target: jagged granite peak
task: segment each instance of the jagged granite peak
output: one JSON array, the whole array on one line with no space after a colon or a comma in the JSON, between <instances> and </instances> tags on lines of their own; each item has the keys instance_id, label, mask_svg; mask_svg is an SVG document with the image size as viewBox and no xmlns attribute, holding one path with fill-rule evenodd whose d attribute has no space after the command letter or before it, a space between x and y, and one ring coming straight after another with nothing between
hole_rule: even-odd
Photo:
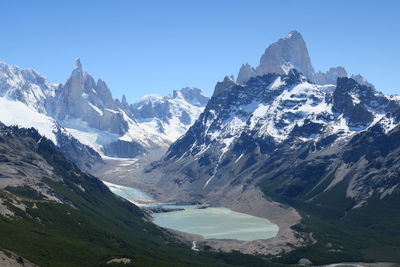
<instances>
[{"instance_id":1,"label":"jagged granite peak","mask_svg":"<svg viewBox=\"0 0 400 267\"><path fill-rule=\"evenodd\" d=\"M338 78L343 77L348 77L348 74L344 67L340 66L336 66L338 67L331 67L328 71L324 72L318 71L320 72L315 73L315 80L317 84L330 84L335 85L337 81Z\"/></svg>"},{"instance_id":2,"label":"jagged granite peak","mask_svg":"<svg viewBox=\"0 0 400 267\"><path fill-rule=\"evenodd\" d=\"M246 82L251 78L257 75L256 71L249 63L245 63L244 65L243 63L239 71L236 81L239 84L243 84Z\"/></svg>"},{"instance_id":3,"label":"jagged granite peak","mask_svg":"<svg viewBox=\"0 0 400 267\"><path fill-rule=\"evenodd\" d=\"M229 90L232 86L236 85L233 75L227 76L229 75L225 76L223 81L221 82L217 82L216 86L215 87L213 96L217 96L217 95L221 94L227 90Z\"/></svg>"},{"instance_id":4,"label":"jagged granite peak","mask_svg":"<svg viewBox=\"0 0 400 267\"><path fill-rule=\"evenodd\" d=\"M82 64L79 57L78 56L75 62L76 69L81 70L82 70Z\"/></svg>"},{"instance_id":5,"label":"jagged granite peak","mask_svg":"<svg viewBox=\"0 0 400 267\"><path fill-rule=\"evenodd\" d=\"M76 67L73 71L71 76L62 88L57 91L56 101L57 105L54 107L55 117L60 120L80 119L85 122L91 127L101 130L109 131L118 134L126 133L128 126L117 106L107 85L104 81L100 79L96 82L91 75L83 71L81 62L78 58L76 61Z\"/></svg>"},{"instance_id":6,"label":"jagged granite peak","mask_svg":"<svg viewBox=\"0 0 400 267\"><path fill-rule=\"evenodd\" d=\"M122 99L121 103L124 105L128 105L127 99L125 94L122 95Z\"/></svg>"},{"instance_id":7,"label":"jagged granite peak","mask_svg":"<svg viewBox=\"0 0 400 267\"><path fill-rule=\"evenodd\" d=\"M305 41L300 33L296 31L291 31L287 36L270 45L265 51L260 60L260 63L256 70L257 75L263 75L268 73L287 74L290 68L294 68L301 72L305 76L312 81L315 81L314 71Z\"/></svg>"},{"instance_id":8,"label":"jagged granite peak","mask_svg":"<svg viewBox=\"0 0 400 267\"><path fill-rule=\"evenodd\" d=\"M374 88L374 84L373 86L371 83L370 84L366 78L359 74L353 74L352 73L351 78L358 82L359 84Z\"/></svg>"},{"instance_id":9,"label":"jagged granite peak","mask_svg":"<svg viewBox=\"0 0 400 267\"><path fill-rule=\"evenodd\" d=\"M246 63L241 66L236 83L243 84L249 80L249 79L258 75L264 75L269 73L286 74L292 69L296 69L313 82L324 85L333 84L331 85L336 85L337 78L342 77L348 77L348 74L344 67L340 66L331 68L325 72L315 72L311 62L306 44L301 34L296 31L292 31L284 38L279 39L277 42L271 44L265 51L260 60L259 66L254 69L250 64ZM352 75L351 77L360 83L372 87L372 85L365 78L360 75Z\"/></svg>"},{"instance_id":10,"label":"jagged granite peak","mask_svg":"<svg viewBox=\"0 0 400 267\"><path fill-rule=\"evenodd\" d=\"M158 100L147 101L153 97L145 97L144 105L140 110L136 110L135 105L129 105L124 95L121 100L114 99L105 81L101 79L96 80L87 72L83 68L81 60L77 59L71 74L67 81L63 84L49 84L47 80L34 70L21 70L16 67L12 67L4 63L0 63L0 106L10 112L2 112L0 117L5 120L11 125L18 125L36 128L57 143L57 139L62 140L63 147L67 147L66 142L75 143L67 138L58 139L53 130L57 132L55 123L66 130L66 134L71 134L83 144L89 146L102 155L117 157L137 157L144 153L160 148L164 151L170 143L179 138L196 119L206 104L209 98L202 94L200 89L189 87L174 92L174 96L154 97ZM73 155L77 154L79 150L78 145L66 149ZM17 110L23 110L23 113L29 112L29 116L21 117ZM84 159L81 164L87 165ZM11 103L8 99L16 101ZM159 151L158 155L164 153Z\"/></svg>"}]
</instances>

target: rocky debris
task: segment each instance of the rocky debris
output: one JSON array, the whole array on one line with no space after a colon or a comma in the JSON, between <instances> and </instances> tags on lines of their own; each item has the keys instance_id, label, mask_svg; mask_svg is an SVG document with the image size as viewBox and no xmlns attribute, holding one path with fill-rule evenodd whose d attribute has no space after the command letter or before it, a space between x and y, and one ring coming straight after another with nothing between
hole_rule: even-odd
<instances>
[{"instance_id":1,"label":"rocky debris","mask_svg":"<svg viewBox=\"0 0 400 267\"><path fill-rule=\"evenodd\" d=\"M126 258L114 258L116 259L112 259L108 261L107 260L107 264L115 264L113 263L119 264L123 264L123 265L127 264L132 263L132 259Z\"/></svg>"},{"instance_id":2,"label":"rocky debris","mask_svg":"<svg viewBox=\"0 0 400 267\"><path fill-rule=\"evenodd\" d=\"M2 210L5 215L14 216L10 209L10 205L25 212L26 205L21 201L47 201L70 204L69 202L55 192L48 184L43 182L44 179L56 182L62 182L62 179L56 174L56 170L51 166L45 158L45 155L57 156L56 148L52 142L44 137L40 136L38 132L33 128L29 129L15 127L8 127L0 124L0 152L2 156L0 163L0 188L2 191L2 199L7 201L2 201ZM72 162L67 160L59 164L72 165Z\"/></svg>"},{"instance_id":3,"label":"rocky debris","mask_svg":"<svg viewBox=\"0 0 400 267\"><path fill-rule=\"evenodd\" d=\"M150 206L148 207L144 207L144 210L146 210L150 212L151 213L162 213L178 211L182 211L185 209L181 208L167 208L159 206L153 206L155 207Z\"/></svg>"},{"instance_id":4,"label":"rocky debris","mask_svg":"<svg viewBox=\"0 0 400 267\"><path fill-rule=\"evenodd\" d=\"M300 265L307 266L311 266L313 265L312 261L308 260L310 259L305 258L301 258L298 262L297 264Z\"/></svg>"},{"instance_id":5,"label":"rocky debris","mask_svg":"<svg viewBox=\"0 0 400 267\"><path fill-rule=\"evenodd\" d=\"M143 146L135 142L129 142L121 140L116 141L108 144L103 147L104 154L107 156L119 158L133 158L137 157L141 155L146 151L143 147Z\"/></svg>"},{"instance_id":6,"label":"rocky debris","mask_svg":"<svg viewBox=\"0 0 400 267\"><path fill-rule=\"evenodd\" d=\"M8 250L0 250L0 266L7 267L37 267L39 266L18 255Z\"/></svg>"}]
</instances>

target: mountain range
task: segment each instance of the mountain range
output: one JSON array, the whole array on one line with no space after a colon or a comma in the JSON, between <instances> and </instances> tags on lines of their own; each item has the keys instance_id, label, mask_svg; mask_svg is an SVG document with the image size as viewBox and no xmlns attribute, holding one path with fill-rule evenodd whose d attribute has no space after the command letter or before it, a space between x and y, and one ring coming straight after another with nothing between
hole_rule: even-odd
<instances>
[{"instance_id":1,"label":"mountain range","mask_svg":"<svg viewBox=\"0 0 400 267\"><path fill-rule=\"evenodd\" d=\"M75 67L70 77L64 84L51 84L35 70L21 70L3 63L0 64L0 92L2 109L9 109L8 113L2 113L0 120L9 125L18 125L24 127L36 127L40 133L51 139L55 144L59 144L59 139L72 138L78 141L80 147L90 151L89 155L76 155L76 163L89 160L89 163L79 165L89 170L93 165L95 160L101 162L100 155L121 158L139 157L155 150L165 151L170 144L183 134L200 114L208 100L202 93L200 89L189 87L178 90L174 90L172 96L163 96L153 95L145 96L135 103L128 104L125 96L120 100L113 98L110 90L105 82L100 79L96 82L92 76L83 70L81 61L77 58ZM21 114L30 113L29 119Z\"/></svg>"},{"instance_id":2,"label":"mountain range","mask_svg":"<svg viewBox=\"0 0 400 267\"><path fill-rule=\"evenodd\" d=\"M400 240L395 235L396 230L387 229L387 225L398 223L398 208L392 206L399 197L399 183L397 169L397 151L399 147L395 137L400 128L398 117L400 103L397 96L388 96L379 92L360 75L348 77L343 67L331 69L326 73L314 73L303 39L298 32L291 32L288 36L271 45L261 58L259 66L254 69L247 65L242 66L237 81L228 76L216 85L214 93L198 120L190 127L186 134L171 145L163 158L147 167L140 179L144 183L151 183L157 190L153 193L165 201L205 201L214 205L226 206L239 211L265 217L280 225L280 230L272 245L278 247L277 239L281 238L283 243L292 240L292 247L307 245L307 252L288 254L286 261L295 264L300 256L309 255L313 262L323 263L330 258L353 261L362 259L377 260L388 258L395 259ZM277 202L296 209L302 220L291 225L279 219L292 212L287 208L279 209ZM300 243L293 242L292 236L301 236ZM385 214L378 208L385 205ZM264 243L266 251L272 244ZM380 240L375 243L366 241L371 239ZM282 249L291 250L283 245ZM360 219L366 223L357 223ZM312 237L305 234L313 233Z\"/></svg>"},{"instance_id":3,"label":"mountain range","mask_svg":"<svg viewBox=\"0 0 400 267\"><path fill-rule=\"evenodd\" d=\"M180 244L173 236L144 222L146 215L134 206L126 206L118 200L94 177L78 169L70 160L83 170L97 175L104 180L145 188L160 202L200 202L266 218L279 225L279 232L276 238L237 244L232 250L253 254L273 255L274 264L294 264L305 257L318 265L338 261L400 261L398 254L400 243L397 226L400 221L398 203L399 199L400 97L386 95L380 92L361 75L349 75L344 67L333 67L324 72L314 70L305 41L299 32L293 31L266 48L256 68L247 63L242 65L236 78L228 76L216 84L213 95L209 98L196 88L188 87L174 91L170 96L148 95L129 105L125 96L120 100L113 98L110 90L103 80L96 80L84 70L78 58L70 78L63 84L51 84L35 70L22 70L0 62L0 109L0 119L4 146L2 190L14 208L1 202L3 216L15 216L15 208L20 209L23 198L36 199L54 202L93 214L101 212L80 199L106 206L111 203L102 213L115 205L120 213L115 215L124 222L127 210L132 210L136 217L133 221L151 233L162 243ZM203 240L197 246L217 251L221 249L219 242ZM111 218L107 216L96 226L106 228ZM115 248L113 254L126 254L126 250ZM21 216L25 218L32 215L34 208L29 206L29 212ZM20 149L8 147L11 141L17 143ZM25 177L29 172L37 173L32 180ZM28 255L27 251L13 248L16 252ZM113 221L112 229L121 222ZM21 129L10 125L35 129ZM116 245L124 242L117 238ZM16 172L18 178L11 179Z\"/></svg>"}]
</instances>

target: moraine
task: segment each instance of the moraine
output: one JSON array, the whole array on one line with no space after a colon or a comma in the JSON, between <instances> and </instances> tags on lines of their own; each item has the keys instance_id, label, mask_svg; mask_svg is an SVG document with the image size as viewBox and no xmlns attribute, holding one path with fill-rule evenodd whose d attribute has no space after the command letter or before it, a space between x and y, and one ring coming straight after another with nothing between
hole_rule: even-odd
<instances>
[{"instance_id":1,"label":"moraine","mask_svg":"<svg viewBox=\"0 0 400 267\"><path fill-rule=\"evenodd\" d=\"M232 239L244 241L273 238L278 233L279 227L266 219L242 213L236 212L224 207L206 207L199 205L160 205L164 210L171 209L169 212L153 213L154 223L162 227L177 230L183 232L200 235L207 239ZM154 200L147 194L139 189L107 183L105 183L110 189L114 193L136 204L150 203ZM151 206L157 205L152 202Z\"/></svg>"}]
</instances>

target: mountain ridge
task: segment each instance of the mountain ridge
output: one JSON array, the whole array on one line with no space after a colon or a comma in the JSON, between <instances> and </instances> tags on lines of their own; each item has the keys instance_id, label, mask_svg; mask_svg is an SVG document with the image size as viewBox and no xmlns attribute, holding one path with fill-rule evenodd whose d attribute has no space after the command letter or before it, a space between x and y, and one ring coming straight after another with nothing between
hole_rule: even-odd
<instances>
[{"instance_id":1,"label":"mountain ridge","mask_svg":"<svg viewBox=\"0 0 400 267\"><path fill-rule=\"evenodd\" d=\"M335 85L338 78L343 77L348 77L348 74L345 68L341 66L332 67L325 72L315 71L311 61L306 43L304 40L302 34L293 29L286 37L282 38L268 46L260 59L258 67L253 68L248 62L242 65L238 73L236 82L239 84L243 84L253 77L260 76L270 73L284 74L288 74L289 70L294 68L301 73L312 82L322 85L330 84ZM356 75L352 74L351 77L362 85L373 86L364 77L359 74Z\"/></svg>"},{"instance_id":2,"label":"mountain ridge","mask_svg":"<svg viewBox=\"0 0 400 267\"><path fill-rule=\"evenodd\" d=\"M75 67L65 84L51 84L35 70L24 70L1 63L0 67L0 96L6 99L20 102L26 105L37 113L36 117L47 116L49 121L53 119L63 132L73 136L83 144L93 149L101 155L116 157L139 157L156 149L166 149L168 145L182 135L188 127L196 118L209 98L202 94L200 89L189 87L173 91L173 96L160 97L159 102L147 107L153 112L159 113L143 117L137 109L137 103L128 104L124 95L121 100L113 98L110 90L105 82L99 78L96 82L92 76L84 70L79 57L75 63ZM47 137L52 138L51 130L46 129ZM20 126L31 126L42 127L39 125L27 125L27 120ZM166 110L160 109L161 105L166 105ZM165 116L162 120L156 116ZM5 121L12 123L9 119ZM13 123L18 124L20 120ZM57 143L54 137L53 142Z\"/></svg>"}]
</instances>

